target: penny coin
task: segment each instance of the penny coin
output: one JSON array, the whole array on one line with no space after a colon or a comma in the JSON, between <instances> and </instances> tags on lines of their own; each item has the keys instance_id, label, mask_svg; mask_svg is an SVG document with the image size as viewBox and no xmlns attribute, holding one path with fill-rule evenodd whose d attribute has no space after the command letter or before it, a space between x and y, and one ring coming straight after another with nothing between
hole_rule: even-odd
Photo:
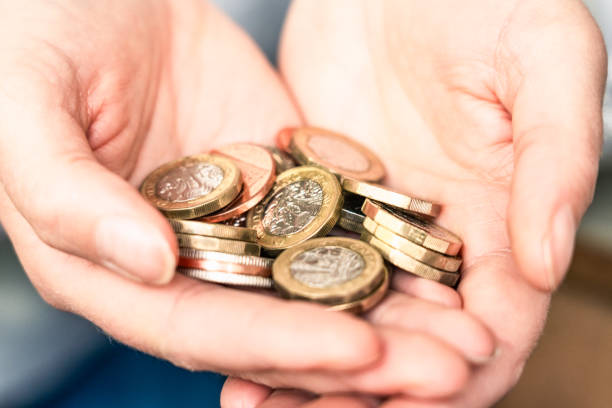
<instances>
[{"instance_id":1,"label":"penny coin","mask_svg":"<svg viewBox=\"0 0 612 408\"><path fill-rule=\"evenodd\" d=\"M454 286L460 278L460 273L447 272L442 271L420 262L400 251L386 244L365 230L361 236L362 240L379 250L383 257L392 264L406 271L423 278L436 281L449 286Z\"/></svg>"},{"instance_id":2,"label":"penny coin","mask_svg":"<svg viewBox=\"0 0 612 408\"><path fill-rule=\"evenodd\" d=\"M259 244L269 251L277 251L297 245L313 237L326 235L333 227L338 220L342 203L341 187L336 177L326 171L319 168L306 166L290 169L278 176L274 187L267 197L249 212L246 225L257 230Z\"/></svg>"},{"instance_id":3,"label":"penny coin","mask_svg":"<svg viewBox=\"0 0 612 408\"><path fill-rule=\"evenodd\" d=\"M241 286L259 288L273 288L273 282L271 278L258 276L244 275L219 271L206 271L198 269L178 267L176 272L178 272L192 278L194 278L208 282L233 286Z\"/></svg>"},{"instance_id":4,"label":"penny coin","mask_svg":"<svg viewBox=\"0 0 612 408\"><path fill-rule=\"evenodd\" d=\"M183 158L163 165L152 172L144 181L141 187L141 194L169 218L192 219L211 213L222 208L235 199L242 187L242 181L240 170L232 161L225 158L203 154Z\"/></svg>"},{"instance_id":5,"label":"penny coin","mask_svg":"<svg viewBox=\"0 0 612 408\"><path fill-rule=\"evenodd\" d=\"M345 312L357 314L367 312L383 300L389 287L390 278L390 274L387 268L384 266L384 278L382 283L370 294L362 298L350 302L329 307L328 310L333 311L345 311Z\"/></svg>"},{"instance_id":6,"label":"penny coin","mask_svg":"<svg viewBox=\"0 0 612 408\"><path fill-rule=\"evenodd\" d=\"M273 258L267 258L258 256L238 255L220 252L200 250L189 248L179 248L179 256L183 258L189 258L193 259L214 261L237 264L247 266L251 266L271 270L274 260Z\"/></svg>"},{"instance_id":7,"label":"penny coin","mask_svg":"<svg viewBox=\"0 0 612 408\"><path fill-rule=\"evenodd\" d=\"M275 144L278 149L287 153L290 153L290 145L293 132L295 128L291 127L287 127L280 130L275 137Z\"/></svg>"},{"instance_id":8,"label":"penny coin","mask_svg":"<svg viewBox=\"0 0 612 408\"><path fill-rule=\"evenodd\" d=\"M332 305L350 302L368 295L384 280L384 262L380 254L375 249L361 241L349 238L335 237L326 237L310 240L282 252L276 260L273 266L273 277L276 288L284 297L310 300Z\"/></svg>"},{"instance_id":9,"label":"penny coin","mask_svg":"<svg viewBox=\"0 0 612 408\"><path fill-rule=\"evenodd\" d=\"M276 164L271 154L263 147L256 145L244 143L238 143L221 147L210 152L215 155L220 155L230 159L238 166L242 175L243 183L243 189L235 200L226 207L217 212L208 215L202 219L202 221L211 222L220 222L237 216L249 210L265 197L274 184Z\"/></svg>"},{"instance_id":10,"label":"penny coin","mask_svg":"<svg viewBox=\"0 0 612 408\"><path fill-rule=\"evenodd\" d=\"M248 266L234 263L211 260L204 260L180 257L178 262L178 266L182 267L205 270L248 275L269 277L271 274L271 269L252 266Z\"/></svg>"},{"instance_id":11,"label":"penny coin","mask_svg":"<svg viewBox=\"0 0 612 408\"><path fill-rule=\"evenodd\" d=\"M395 209L389 206L366 199L362 208L363 213L377 223L385 227L395 233L417 244L432 250L448 255L457 255L462 247L462 241L458 236L436 224L431 221L422 219L403 211Z\"/></svg>"},{"instance_id":12,"label":"penny coin","mask_svg":"<svg viewBox=\"0 0 612 408\"><path fill-rule=\"evenodd\" d=\"M411 197L382 186L345 177L343 177L341 181L343 189L348 192L372 199L382 203L408 211L430 216L437 216L440 212L440 205L423 200Z\"/></svg>"},{"instance_id":13,"label":"penny coin","mask_svg":"<svg viewBox=\"0 0 612 408\"><path fill-rule=\"evenodd\" d=\"M226 239L252 242L256 242L257 238L255 229L236 227L227 225L219 224L206 223L198 221L174 220L169 220L170 223L175 233L180 233L194 235L199 235Z\"/></svg>"},{"instance_id":14,"label":"penny coin","mask_svg":"<svg viewBox=\"0 0 612 408\"><path fill-rule=\"evenodd\" d=\"M447 256L440 253L421 246L395 233L374 221L370 218L365 218L363 225L364 229L388 245L403 252L413 258L417 260L433 267L439 269L449 272L456 272L459 268L462 262L462 258L451 256Z\"/></svg>"},{"instance_id":15,"label":"penny coin","mask_svg":"<svg viewBox=\"0 0 612 408\"><path fill-rule=\"evenodd\" d=\"M296 163L290 155L284 151L276 147L265 147L271 154L276 164L276 174L279 174L287 170L296 166Z\"/></svg>"},{"instance_id":16,"label":"penny coin","mask_svg":"<svg viewBox=\"0 0 612 408\"><path fill-rule=\"evenodd\" d=\"M313 165L322 167L338 176L345 176L366 181L377 181L382 179L385 174L384 166L380 160L374 153L364 146L344 135L324 129L311 127L294 129L290 144L290 152L297 162L303 165Z\"/></svg>"},{"instance_id":17,"label":"penny coin","mask_svg":"<svg viewBox=\"0 0 612 408\"><path fill-rule=\"evenodd\" d=\"M249 255L258 256L260 255L261 247L254 243L232 240L203 236L178 233L177 236L179 247L184 248L189 248L210 251L216 251L239 255Z\"/></svg>"}]
</instances>

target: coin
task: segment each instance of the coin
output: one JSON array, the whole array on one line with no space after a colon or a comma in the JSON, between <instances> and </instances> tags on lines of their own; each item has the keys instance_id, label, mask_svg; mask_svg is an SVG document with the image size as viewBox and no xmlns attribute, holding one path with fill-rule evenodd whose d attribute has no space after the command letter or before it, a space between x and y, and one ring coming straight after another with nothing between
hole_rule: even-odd
<instances>
[{"instance_id":1,"label":"coin","mask_svg":"<svg viewBox=\"0 0 612 408\"><path fill-rule=\"evenodd\" d=\"M249 210L265 197L274 184L276 163L269 151L262 147L257 145L245 143L238 143L221 147L210 152L215 155L221 155L234 161L240 170L243 182L243 189L235 200L226 207L217 212L208 215L202 219L202 221L211 222L220 222L237 216Z\"/></svg>"},{"instance_id":2,"label":"coin","mask_svg":"<svg viewBox=\"0 0 612 408\"><path fill-rule=\"evenodd\" d=\"M364 228L362 223L355 222L349 219L345 218L341 216L338 221L337 224L338 226L347 231L353 232L359 234L363 233Z\"/></svg>"},{"instance_id":3,"label":"coin","mask_svg":"<svg viewBox=\"0 0 612 408\"><path fill-rule=\"evenodd\" d=\"M310 240L282 252L276 260L273 266L273 277L276 288L285 297L311 300L326 304L340 304L350 302L368 295L384 280L384 263L380 254L372 247L358 240L338 237L326 237Z\"/></svg>"},{"instance_id":4,"label":"coin","mask_svg":"<svg viewBox=\"0 0 612 408\"><path fill-rule=\"evenodd\" d=\"M239 168L229 159L204 154L187 157L162 165L147 176L141 187L141 194L169 218L192 219L211 213L225 206L235 199L242 187L242 181Z\"/></svg>"},{"instance_id":5,"label":"coin","mask_svg":"<svg viewBox=\"0 0 612 408\"><path fill-rule=\"evenodd\" d=\"M205 260L181 257L179 257L178 266L188 268L222 272L256 276L260 276L269 277L271 274L271 269L232 263L212 260Z\"/></svg>"},{"instance_id":6,"label":"coin","mask_svg":"<svg viewBox=\"0 0 612 408\"><path fill-rule=\"evenodd\" d=\"M186 234L207 236L225 239L236 240L251 242L256 242L257 236L255 229L236 227L227 225L219 224L206 223L198 221L174 220L169 220L170 223L175 233L181 233Z\"/></svg>"},{"instance_id":7,"label":"coin","mask_svg":"<svg viewBox=\"0 0 612 408\"><path fill-rule=\"evenodd\" d=\"M280 130L277 134L275 138L275 144L278 149L287 153L290 153L290 145L293 132L295 128L291 127L287 127Z\"/></svg>"},{"instance_id":8,"label":"coin","mask_svg":"<svg viewBox=\"0 0 612 408\"><path fill-rule=\"evenodd\" d=\"M296 163L290 155L284 151L276 147L265 147L271 154L276 164L276 174L279 174L291 168L295 167Z\"/></svg>"},{"instance_id":9,"label":"coin","mask_svg":"<svg viewBox=\"0 0 612 408\"><path fill-rule=\"evenodd\" d=\"M388 245L403 252L413 258L417 260L433 267L439 269L449 272L456 272L459 268L462 262L462 258L451 256L447 256L440 253L421 246L391 231L368 217L364 219L363 228Z\"/></svg>"},{"instance_id":10,"label":"coin","mask_svg":"<svg viewBox=\"0 0 612 408\"><path fill-rule=\"evenodd\" d=\"M361 236L362 240L368 243L378 250L384 258L394 265L406 271L414 274L423 278L433 280L449 286L454 286L460 278L460 273L447 272L442 271L420 262L398 250L393 248L372 235L368 232L364 231Z\"/></svg>"},{"instance_id":11,"label":"coin","mask_svg":"<svg viewBox=\"0 0 612 408\"><path fill-rule=\"evenodd\" d=\"M196 269L179 267L176 271L187 276L209 282L233 286L243 286L259 288L273 288L273 282L271 278L258 276L245 275L215 271L207 271Z\"/></svg>"},{"instance_id":12,"label":"coin","mask_svg":"<svg viewBox=\"0 0 612 408\"><path fill-rule=\"evenodd\" d=\"M200 250L189 248L179 248L179 256L185 258L232 263L241 265L257 267L265 269L271 269L274 261L274 259L257 256L240 255L231 254L220 252Z\"/></svg>"},{"instance_id":13,"label":"coin","mask_svg":"<svg viewBox=\"0 0 612 408\"><path fill-rule=\"evenodd\" d=\"M384 266L384 275L383 282L370 294L362 298L350 302L329 307L328 310L333 311L343 311L356 314L363 313L371 309L379 303L385 296L389 287L390 278L390 274L387 268Z\"/></svg>"},{"instance_id":14,"label":"coin","mask_svg":"<svg viewBox=\"0 0 612 408\"><path fill-rule=\"evenodd\" d=\"M395 207L408 211L430 216L437 216L440 211L440 205L432 203L427 201L414 198L379 185L365 182L345 177L341 179L342 186L345 191L380 202Z\"/></svg>"},{"instance_id":15,"label":"coin","mask_svg":"<svg viewBox=\"0 0 612 408\"><path fill-rule=\"evenodd\" d=\"M364 200L364 198L354 194L348 193L344 193L344 202L337 225L348 231L355 232L360 234L363 230L363 226L362 224L365 217L361 210Z\"/></svg>"},{"instance_id":16,"label":"coin","mask_svg":"<svg viewBox=\"0 0 612 408\"><path fill-rule=\"evenodd\" d=\"M384 166L374 153L364 146L342 134L319 128L309 127L295 128L292 134L290 145L290 152L297 162L303 165L313 165L325 168L337 176L346 176L360 180L371 181L381 180L385 174Z\"/></svg>"},{"instance_id":17,"label":"coin","mask_svg":"<svg viewBox=\"0 0 612 408\"><path fill-rule=\"evenodd\" d=\"M179 247L186 248L190 248L209 251L216 251L239 255L249 255L258 256L260 255L261 247L254 243L232 240L222 239L204 236L194 235L190 235L179 233L175 235L177 236Z\"/></svg>"},{"instance_id":18,"label":"coin","mask_svg":"<svg viewBox=\"0 0 612 408\"><path fill-rule=\"evenodd\" d=\"M395 233L408 239L417 244L441 253L448 255L457 255L462 247L462 243L461 239L451 232L430 221L421 219L403 211L366 199L362 208L362 212L368 217Z\"/></svg>"},{"instance_id":19,"label":"coin","mask_svg":"<svg viewBox=\"0 0 612 408\"><path fill-rule=\"evenodd\" d=\"M247 223L247 217L246 213L245 213L235 217L231 218L222 222L223 224L236 227L245 227L246 229Z\"/></svg>"},{"instance_id":20,"label":"coin","mask_svg":"<svg viewBox=\"0 0 612 408\"><path fill-rule=\"evenodd\" d=\"M273 189L266 198L249 212L246 225L257 230L258 238L258 243L269 251L277 251L294 246L314 237L326 235L336 223L339 217L342 200L341 188L337 179L330 173L319 168L306 166L293 168L279 175Z\"/></svg>"}]
</instances>

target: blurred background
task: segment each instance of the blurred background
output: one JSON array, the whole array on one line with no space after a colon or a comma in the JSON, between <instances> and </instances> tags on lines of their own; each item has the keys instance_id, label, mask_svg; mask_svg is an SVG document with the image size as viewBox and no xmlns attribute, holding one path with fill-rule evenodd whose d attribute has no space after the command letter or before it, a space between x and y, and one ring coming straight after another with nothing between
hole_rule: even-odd
<instances>
[{"instance_id":1,"label":"blurred background","mask_svg":"<svg viewBox=\"0 0 612 408\"><path fill-rule=\"evenodd\" d=\"M217 406L222 377L208 373L190 373L116 343L88 322L78 317L52 309L40 299L25 276L6 237L0 228L0 407L44 406L49 407L102 407L145 406L150 407ZM579 230L574 260L567 279L561 288L554 296L546 329L518 385L496 406L501 408L554 406L558 408L569 407L596 408L612 406L612 86L609 81L604 112L606 139L595 200ZM251 34L262 47L270 60L275 61L277 39L289 0L214 0ZM587 0L587 4L600 24L608 45L612 45L612 0Z\"/></svg>"}]
</instances>

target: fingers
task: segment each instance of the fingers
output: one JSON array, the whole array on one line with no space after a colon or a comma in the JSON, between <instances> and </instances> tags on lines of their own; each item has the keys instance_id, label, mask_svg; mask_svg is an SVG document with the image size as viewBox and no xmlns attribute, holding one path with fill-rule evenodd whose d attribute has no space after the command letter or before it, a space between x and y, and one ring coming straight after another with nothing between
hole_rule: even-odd
<instances>
[{"instance_id":1,"label":"fingers","mask_svg":"<svg viewBox=\"0 0 612 408\"><path fill-rule=\"evenodd\" d=\"M392 287L402 293L444 306L452 308L460 308L462 303L461 298L457 292L451 288L447 286L431 280L421 278L415 275L400 271L393 274L392 281Z\"/></svg>"},{"instance_id":2,"label":"fingers","mask_svg":"<svg viewBox=\"0 0 612 408\"><path fill-rule=\"evenodd\" d=\"M269 387L234 377L228 377L224 385L223 386L220 398L221 408L253 408L257 407L271 395L272 391Z\"/></svg>"},{"instance_id":3,"label":"fingers","mask_svg":"<svg viewBox=\"0 0 612 408\"><path fill-rule=\"evenodd\" d=\"M258 408L294 408L301 407L315 398L311 395L302 391L292 390L277 390L272 393L263 403L258 406Z\"/></svg>"},{"instance_id":4,"label":"fingers","mask_svg":"<svg viewBox=\"0 0 612 408\"><path fill-rule=\"evenodd\" d=\"M536 24L538 31L512 32L507 34L508 52L502 64L505 68L502 76L508 85L502 92L505 104L512 114L515 154L515 166L508 217L513 249L522 274L537 288L550 291L556 288L567 270L572 254L576 229L582 216L592 199L602 139L601 103L606 74L605 49L599 32L582 3L570 2L557 9L558 14L556 22L543 27Z\"/></svg>"}]
</instances>

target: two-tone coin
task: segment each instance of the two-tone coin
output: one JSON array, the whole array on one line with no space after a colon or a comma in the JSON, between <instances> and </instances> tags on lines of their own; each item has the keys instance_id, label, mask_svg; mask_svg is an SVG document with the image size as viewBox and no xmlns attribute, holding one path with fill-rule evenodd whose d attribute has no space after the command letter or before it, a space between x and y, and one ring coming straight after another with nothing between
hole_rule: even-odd
<instances>
[{"instance_id":1,"label":"two-tone coin","mask_svg":"<svg viewBox=\"0 0 612 408\"><path fill-rule=\"evenodd\" d=\"M293 130L290 141L290 152L297 162L303 165L312 165L321 167L338 176L345 176L364 181L380 181L385 175L385 169L379 158L368 148L344 135L324 129L311 127L302 127Z\"/></svg>"},{"instance_id":2,"label":"two-tone coin","mask_svg":"<svg viewBox=\"0 0 612 408\"><path fill-rule=\"evenodd\" d=\"M178 233L177 236L179 247L184 248L189 248L208 251L224 252L225 253L239 255L248 255L259 256L262 248L256 243L233 240L216 238L207 236L193 235Z\"/></svg>"},{"instance_id":3,"label":"two-tone coin","mask_svg":"<svg viewBox=\"0 0 612 408\"><path fill-rule=\"evenodd\" d=\"M310 240L284 251L275 261L273 267L273 277L276 288L282 296L289 298L310 300L329 305L339 305L353 302L371 295L381 284L385 278L385 271L384 262L378 251L361 241L349 238L335 237L327 237Z\"/></svg>"},{"instance_id":4,"label":"two-tone coin","mask_svg":"<svg viewBox=\"0 0 612 408\"><path fill-rule=\"evenodd\" d=\"M340 185L336 177L324 170L316 167L307 166L290 169L278 176L274 187L267 197L249 212L246 225L257 230L259 244L269 251L275 252L292 247L314 237L326 235L333 227L338 220L343 199Z\"/></svg>"},{"instance_id":5,"label":"two-tone coin","mask_svg":"<svg viewBox=\"0 0 612 408\"><path fill-rule=\"evenodd\" d=\"M242 190L235 200L226 207L204 217L201 221L212 222L220 222L240 215L251 209L259 202L263 199L273 186L276 174L276 163L268 150L261 146L245 143L238 143L224 146L214 149L211 153L215 155L222 156L232 160L238 167L242 176L243 184Z\"/></svg>"},{"instance_id":6,"label":"two-tone coin","mask_svg":"<svg viewBox=\"0 0 612 408\"><path fill-rule=\"evenodd\" d=\"M204 154L187 157L162 165L147 176L141 187L141 194L169 218L191 219L215 212L233 201L242 189L242 181L240 170L230 159Z\"/></svg>"},{"instance_id":7,"label":"two-tone coin","mask_svg":"<svg viewBox=\"0 0 612 408\"><path fill-rule=\"evenodd\" d=\"M363 230L363 224L365 217L361 210L364 200L364 198L354 194L348 193L344 193L344 202L337 225L346 230L360 234Z\"/></svg>"},{"instance_id":8,"label":"two-tone coin","mask_svg":"<svg viewBox=\"0 0 612 408\"><path fill-rule=\"evenodd\" d=\"M362 212L377 223L385 227L391 231L415 243L424 247L444 254L453 256L458 254L462 246L462 241L458 236L436 224L432 221L419 218L407 212L399 210L381 203L366 199L362 208Z\"/></svg>"},{"instance_id":9,"label":"two-tone coin","mask_svg":"<svg viewBox=\"0 0 612 408\"><path fill-rule=\"evenodd\" d=\"M178 267L176 271L189 277L212 283L221 284L231 286L239 286L268 289L273 287L273 280L268 277L246 275L216 271L196 269L190 268Z\"/></svg>"},{"instance_id":10,"label":"two-tone coin","mask_svg":"<svg viewBox=\"0 0 612 408\"><path fill-rule=\"evenodd\" d=\"M343 311L356 314L367 312L381 302L385 296L389 287L390 281L390 273L386 267L384 269L384 275L383 282L370 294L364 297L346 303L330 306L328 309L332 311Z\"/></svg>"},{"instance_id":11,"label":"two-tone coin","mask_svg":"<svg viewBox=\"0 0 612 408\"><path fill-rule=\"evenodd\" d=\"M237 240L256 243L257 239L257 235L255 230L250 228L238 227L228 225L220 224L207 223L199 221L175 220L169 220L169 221L175 233L179 233L193 235L199 235L232 240Z\"/></svg>"},{"instance_id":12,"label":"two-tone coin","mask_svg":"<svg viewBox=\"0 0 612 408\"><path fill-rule=\"evenodd\" d=\"M386 187L376 184L362 181L346 177L341 178L342 187L345 191L383 203L404 210L428 216L436 217L440 212L440 205L403 194Z\"/></svg>"}]
</instances>

